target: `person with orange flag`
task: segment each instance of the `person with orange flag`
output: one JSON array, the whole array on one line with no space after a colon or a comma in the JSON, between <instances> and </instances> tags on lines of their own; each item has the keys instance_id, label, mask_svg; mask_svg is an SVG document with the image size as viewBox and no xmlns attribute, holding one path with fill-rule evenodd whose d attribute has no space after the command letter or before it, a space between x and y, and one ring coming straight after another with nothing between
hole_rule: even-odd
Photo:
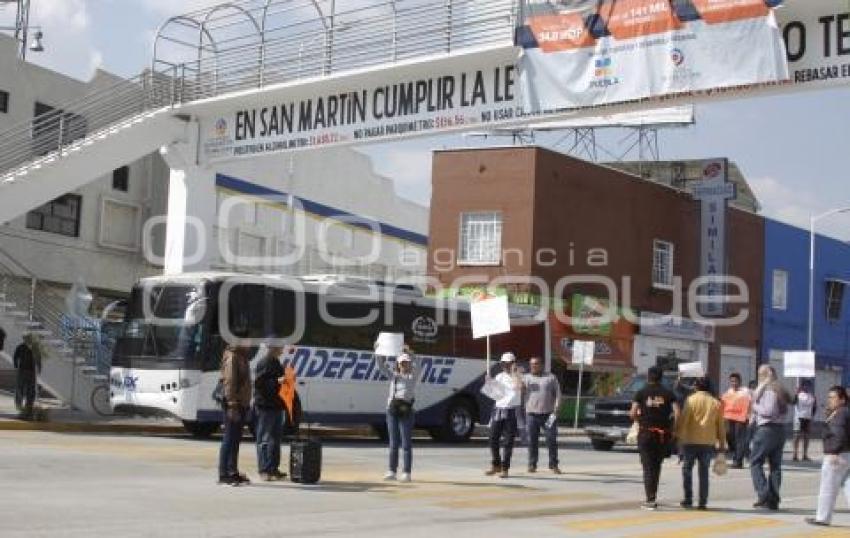
<instances>
[{"instance_id":1,"label":"person with orange flag","mask_svg":"<svg viewBox=\"0 0 850 538\"><path fill-rule=\"evenodd\" d=\"M742 380L739 373L735 372L729 376L729 389L722 395L723 415L726 425L726 432L727 444L733 455L732 469L743 469L743 461L749 440L748 431L748 424L751 401L750 392L742 386Z\"/></svg>"},{"instance_id":2,"label":"person with orange flag","mask_svg":"<svg viewBox=\"0 0 850 538\"><path fill-rule=\"evenodd\" d=\"M279 470L280 462L280 450L283 433L283 419L284 403L279 396L280 389L285 380L285 374L281 359L283 348L275 345L270 345L262 358L257 362L254 383L254 407L256 442L259 474L263 481L274 481L283 479L286 475Z\"/></svg>"}]
</instances>

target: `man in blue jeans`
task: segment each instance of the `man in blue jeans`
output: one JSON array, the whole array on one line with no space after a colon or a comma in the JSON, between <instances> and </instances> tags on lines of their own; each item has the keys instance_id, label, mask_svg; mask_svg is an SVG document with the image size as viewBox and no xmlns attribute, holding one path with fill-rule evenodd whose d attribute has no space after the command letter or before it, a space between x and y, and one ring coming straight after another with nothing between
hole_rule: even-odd
<instances>
[{"instance_id":1,"label":"man in blue jeans","mask_svg":"<svg viewBox=\"0 0 850 538\"><path fill-rule=\"evenodd\" d=\"M560 407L561 393L559 382L553 374L544 374L543 369L543 364L540 358L534 356L530 361L530 373L524 376L525 392L525 406L528 437L528 473L535 473L537 469L539 440L540 429L543 429L549 454L549 469L555 474L561 474L558 457L557 422L557 412Z\"/></svg>"},{"instance_id":2,"label":"man in blue jeans","mask_svg":"<svg viewBox=\"0 0 850 538\"><path fill-rule=\"evenodd\" d=\"M680 505L687 509L693 508L693 482L692 473L694 465L697 464L699 475L699 486L698 509L705 510L707 506L709 490L709 468L716 448L720 448L721 457L725 458L726 434L721 402L710 394L710 384L707 378L699 378L694 385L695 391L687 398L677 426L677 436L683 448L683 462L682 469L684 498Z\"/></svg>"},{"instance_id":3,"label":"man in blue jeans","mask_svg":"<svg viewBox=\"0 0 850 538\"><path fill-rule=\"evenodd\" d=\"M254 409L258 466L260 478L264 481L277 481L287 476L279 470L281 455L281 448L283 429L283 402L279 395L279 389L284 380L284 370L280 358L283 348L278 346L270 346L266 354L257 363L254 384Z\"/></svg>"},{"instance_id":4,"label":"man in blue jeans","mask_svg":"<svg viewBox=\"0 0 850 538\"><path fill-rule=\"evenodd\" d=\"M775 511L779 509L783 451L786 439L785 428L785 419L791 398L787 391L782 386L774 369L768 365L762 365L759 369L759 383L753 397L752 418L756 427L753 435L750 461L752 482L757 495L757 500L753 507ZM766 461L771 469L767 478L763 468Z\"/></svg>"}]
</instances>

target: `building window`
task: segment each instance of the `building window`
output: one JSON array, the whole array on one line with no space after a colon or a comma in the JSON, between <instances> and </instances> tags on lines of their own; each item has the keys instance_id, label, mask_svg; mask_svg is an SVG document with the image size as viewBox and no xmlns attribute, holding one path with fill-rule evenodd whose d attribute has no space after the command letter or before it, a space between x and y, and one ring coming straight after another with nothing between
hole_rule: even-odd
<instances>
[{"instance_id":1,"label":"building window","mask_svg":"<svg viewBox=\"0 0 850 538\"><path fill-rule=\"evenodd\" d=\"M9 101L9 92L2 90L0 90L0 113L8 113Z\"/></svg>"},{"instance_id":2,"label":"building window","mask_svg":"<svg viewBox=\"0 0 850 538\"><path fill-rule=\"evenodd\" d=\"M833 280L827 280L826 285L826 313L827 321L836 322L840 320L845 284L843 281Z\"/></svg>"},{"instance_id":3,"label":"building window","mask_svg":"<svg viewBox=\"0 0 850 538\"><path fill-rule=\"evenodd\" d=\"M462 264L477 265L496 265L501 262L502 215L497 212L477 212L475 213L462 213L461 218L460 243L460 256L458 262Z\"/></svg>"},{"instance_id":4,"label":"building window","mask_svg":"<svg viewBox=\"0 0 850 538\"><path fill-rule=\"evenodd\" d=\"M66 194L28 213L26 217L26 228L73 237L78 237L81 217L81 196L73 194Z\"/></svg>"},{"instance_id":5,"label":"building window","mask_svg":"<svg viewBox=\"0 0 850 538\"><path fill-rule=\"evenodd\" d=\"M772 308L776 310L787 310L788 273L785 270L773 270L772 291Z\"/></svg>"},{"instance_id":6,"label":"building window","mask_svg":"<svg viewBox=\"0 0 850 538\"><path fill-rule=\"evenodd\" d=\"M130 171L128 166L123 166L114 170L112 176L112 188L117 191L128 192L129 186L129 177Z\"/></svg>"},{"instance_id":7,"label":"building window","mask_svg":"<svg viewBox=\"0 0 850 538\"><path fill-rule=\"evenodd\" d=\"M674 245L670 242L658 240L654 240L653 245L653 264L652 271L653 287L668 288L673 286Z\"/></svg>"}]
</instances>

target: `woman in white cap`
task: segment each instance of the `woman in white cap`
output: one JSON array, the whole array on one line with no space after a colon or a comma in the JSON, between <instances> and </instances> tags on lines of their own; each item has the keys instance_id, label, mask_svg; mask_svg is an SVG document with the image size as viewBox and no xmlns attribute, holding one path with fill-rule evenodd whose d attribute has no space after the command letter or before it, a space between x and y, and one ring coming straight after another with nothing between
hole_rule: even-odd
<instances>
[{"instance_id":1,"label":"woman in white cap","mask_svg":"<svg viewBox=\"0 0 850 538\"><path fill-rule=\"evenodd\" d=\"M384 478L386 480L396 480L398 465L398 452L400 445L403 452L403 471L399 479L402 483L411 481L412 459L412 432L414 421L414 414L413 406L415 399L415 390L419 374L419 368L418 361L413 359L409 348L405 345L405 352L397 357L395 363L395 368L391 369L387 364L387 357L377 356L377 365L381 372L390 380L390 384L386 418L389 437L389 469Z\"/></svg>"},{"instance_id":2,"label":"woman in white cap","mask_svg":"<svg viewBox=\"0 0 850 538\"><path fill-rule=\"evenodd\" d=\"M492 459L491 469L484 474L489 476L498 475L502 478L508 478L514 442L517 431L517 409L521 406L523 382L516 369L516 358L513 353L507 352L501 356L500 363L503 371L491 378L487 371L487 392L492 395L495 402L491 415L489 441ZM503 454L501 450L502 444L504 448Z\"/></svg>"}]
</instances>

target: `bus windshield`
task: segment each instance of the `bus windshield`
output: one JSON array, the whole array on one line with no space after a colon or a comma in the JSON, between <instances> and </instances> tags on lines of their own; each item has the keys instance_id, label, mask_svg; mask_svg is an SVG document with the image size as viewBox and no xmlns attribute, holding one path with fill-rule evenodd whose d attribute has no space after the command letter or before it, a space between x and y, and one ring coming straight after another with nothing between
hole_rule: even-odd
<instances>
[{"instance_id":1,"label":"bus windshield","mask_svg":"<svg viewBox=\"0 0 850 538\"><path fill-rule=\"evenodd\" d=\"M192 357L199 348L202 328L200 321L204 318L205 302L201 288L195 285L167 284L150 286L137 286L133 289L128 306L124 325L117 343L113 362L117 363L129 359L155 359L182 360Z\"/></svg>"}]
</instances>

